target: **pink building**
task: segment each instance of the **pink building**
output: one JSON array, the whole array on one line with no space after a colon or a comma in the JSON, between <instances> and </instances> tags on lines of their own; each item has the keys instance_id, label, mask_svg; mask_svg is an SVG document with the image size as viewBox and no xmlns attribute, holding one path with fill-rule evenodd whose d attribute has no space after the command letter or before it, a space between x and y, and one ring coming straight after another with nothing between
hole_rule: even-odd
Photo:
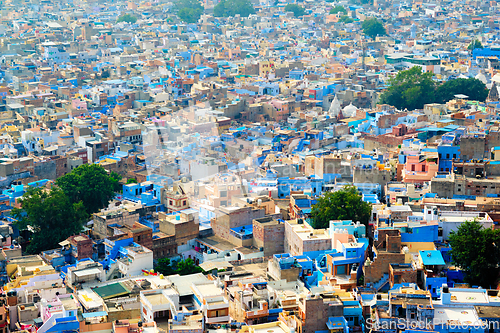
<instances>
[{"instance_id":1,"label":"pink building","mask_svg":"<svg viewBox=\"0 0 500 333\"><path fill-rule=\"evenodd\" d=\"M421 183L429 181L435 176L438 170L438 164L432 159L427 158L418 156L408 156L404 167L402 176L403 182L408 183Z\"/></svg>"},{"instance_id":2,"label":"pink building","mask_svg":"<svg viewBox=\"0 0 500 333\"><path fill-rule=\"evenodd\" d=\"M87 104L86 102L79 99L73 99L72 102L72 107L77 110L86 111L87 109Z\"/></svg>"}]
</instances>

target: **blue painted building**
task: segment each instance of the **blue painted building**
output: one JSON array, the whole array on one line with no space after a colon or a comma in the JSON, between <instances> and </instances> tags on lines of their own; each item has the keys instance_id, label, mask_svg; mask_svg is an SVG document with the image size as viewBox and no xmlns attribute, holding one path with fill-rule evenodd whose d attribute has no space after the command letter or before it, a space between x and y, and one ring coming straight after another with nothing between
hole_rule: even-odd
<instances>
[{"instance_id":1,"label":"blue painted building","mask_svg":"<svg viewBox=\"0 0 500 333\"><path fill-rule=\"evenodd\" d=\"M297 178L291 179L287 177L277 178L278 196L280 198L286 198L290 196L291 191L301 191L308 190L313 196L322 195L323 189L324 179Z\"/></svg>"},{"instance_id":2,"label":"blue painted building","mask_svg":"<svg viewBox=\"0 0 500 333\"><path fill-rule=\"evenodd\" d=\"M143 205L148 206L160 204L160 197L163 186L157 184L149 181L138 184L135 183L123 185L123 198L134 202L138 202L140 201Z\"/></svg>"},{"instance_id":3,"label":"blue painted building","mask_svg":"<svg viewBox=\"0 0 500 333\"><path fill-rule=\"evenodd\" d=\"M453 165L453 159L460 159L460 146L446 145L438 145L437 151L438 150L439 163L438 167L440 172L451 172Z\"/></svg>"}]
</instances>

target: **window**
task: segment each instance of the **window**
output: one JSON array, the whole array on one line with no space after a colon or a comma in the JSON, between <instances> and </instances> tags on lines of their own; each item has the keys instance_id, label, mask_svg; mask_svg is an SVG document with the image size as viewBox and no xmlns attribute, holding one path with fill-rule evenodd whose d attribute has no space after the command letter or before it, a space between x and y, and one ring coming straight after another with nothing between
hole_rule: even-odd
<instances>
[{"instance_id":1,"label":"window","mask_svg":"<svg viewBox=\"0 0 500 333\"><path fill-rule=\"evenodd\" d=\"M183 202L183 206L185 206L187 204L187 200L184 200Z\"/></svg>"},{"instance_id":2,"label":"window","mask_svg":"<svg viewBox=\"0 0 500 333\"><path fill-rule=\"evenodd\" d=\"M455 159L456 158L456 154L453 154L453 158Z\"/></svg>"},{"instance_id":3,"label":"window","mask_svg":"<svg viewBox=\"0 0 500 333\"><path fill-rule=\"evenodd\" d=\"M171 200L169 200L169 205L172 206L173 205L173 201Z\"/></svg>"},{"instance_id":4,"label":"window","mask_svg":"<svg viewBox=\"0 0 500 333\"><path fill-rule=\"evenodd\" d=\"M450 158L450 154L446 154L446 158L449 159Z\"/></svg>"},{"instance_id":5,"label":"window","mask_svg":"<svg viewBox=\"0 0 500 333\"><path fill-rule=\"evenodd\" d=\"M411 171L415 171L415 166L414 163L411 167Z\"/></svg>"}]
</instances>

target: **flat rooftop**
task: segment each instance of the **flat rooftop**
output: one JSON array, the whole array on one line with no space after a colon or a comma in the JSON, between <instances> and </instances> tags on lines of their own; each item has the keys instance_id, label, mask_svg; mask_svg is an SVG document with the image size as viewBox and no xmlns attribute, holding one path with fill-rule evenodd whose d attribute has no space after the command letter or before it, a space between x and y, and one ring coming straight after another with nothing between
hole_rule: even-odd
<instances>
[{"instance_id":1,"label":"flat rooftop","mask_svg":"<svg viewBox=\"0 0 500 333\"><path fill-rule=\"evenodd\" d=\"M202 284L196 285L196 287L199 291L203 297L212 296L217 296L222 295L222 290L214 285L213 283L209 283L205 284Z\"/></svg>"},{"instance_id":2,"label":"flat rooftop","mask_svg":"<svg viewBox=\"0 0 500 333\"><path fill-rule=\"evenodd\" d=\"M145 297L151 304L153 306L164 304L168 304L169 302L167 298L161 293L157 293L159 294L145 295Z\"/></svg>"},{"instance_id":3,"label":"flat rooftop","mask_svg":"<svg viewBox=\"0 0 500 333\"><path fill-rule=\"evenodd\" d=\"M231 243L218 236L209 236L211 237L197 238L197 239L200 243L210 248L219 252L228 251L232 250L236 247Z\"/></svg>"},{"instance_id":4,"label":"flat rooftop","mask_svg":"<svg viewBox=\"0 0 500 333\"><path fill-rule=\"evenodd\" d=\"M477 323L479 319L474 308L456 307L451 308L436 308L434 313L434 320L443 325L450 324L473 325Z\"/></svg>"},{"instance_id":5,"label":"flat rooftop","mask_svg":"<svg viewBox=\"0 0 500 333\"><path fill-rule=\"evenodd\" d=\"M193 295L193 290L192 292L191 286L194 282L196 284L200 283L209 282L208 278L202 273L193 274L182 276L178 275L168 276L167 278L170 282L174 284L174 285L178 291L180 296L184 296Z\"/></svg>"},{"instance_id":6,"label":"flat rooftop","mask_svg":"<svg viewBox=\"0 0 500 333\"><path fill-rule=\"evenodd\" d=\"M500 318L500 307L496 306L475 306L475 309L477 313L479 318L484 319L496 318Z\"/></svg>"},{"instance_id":7,"label":"flat rooftop","mask_svg":"<svg viewBox=\"0 0 500 333\"><path fill-rule=\"evenodd\" d=\"M489 302L488 295L480 290L476 291L472 291L469 289L463 289L463 290L456 288L451 288L450 290L451 298L451 302L471 304L484 304Z\"/></svg>"}]
</instances>

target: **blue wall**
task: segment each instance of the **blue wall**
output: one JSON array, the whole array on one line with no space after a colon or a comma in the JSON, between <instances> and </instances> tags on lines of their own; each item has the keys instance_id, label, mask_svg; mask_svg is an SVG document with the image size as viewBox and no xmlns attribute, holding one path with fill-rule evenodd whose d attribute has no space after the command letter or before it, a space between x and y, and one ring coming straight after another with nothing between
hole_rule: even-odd
<instances>
[{"instance_id":1,"label":"blue wall","mask_svg":"<svg viewBox=\"0 0 500 333\"><path fill-rule=\"evenodd\" d=\"M438 145L439 163L439 169L437 169L441 172L452 171L452 162L453 158L457 158L460 159L460 147L458 146L440 145L439 147Z\"/></svg>"}]
</instances>

